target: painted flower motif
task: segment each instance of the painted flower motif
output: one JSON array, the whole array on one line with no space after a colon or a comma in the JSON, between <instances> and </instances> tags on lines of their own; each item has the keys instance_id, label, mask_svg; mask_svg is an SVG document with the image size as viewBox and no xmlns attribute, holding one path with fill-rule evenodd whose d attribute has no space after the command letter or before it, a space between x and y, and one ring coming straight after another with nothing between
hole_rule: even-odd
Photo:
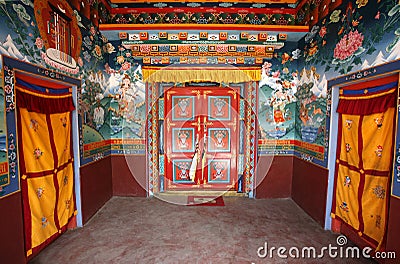
<instances>
[{"instance_id":1,"label":"painted flower motif","mask_svg":"<svg viewBox=\"0 0 400 264\"><path fill-rule=\"evenodd\" d=\"M8 94L10 94L12 91L12 87L11 86L7 84L6 86L5 84L4 91Z\"/></svg>"},{"instance_id":2,"label":"painted flower motif","mask_svg":"<svg viewBox=\"0 0 400 264\"><path fill-rule=\"evenodd\" d=\"M377 126L377 129L381 129L383 125L384 116L383 115L381 116L374 119L374 120Z\"/></svg>"},{"instance_id":3,"label":"painted flower motif","mask_svg":"<svg viewBox=\"0 0 400 264\"><path fill-rule=\"evenodd\" d=\"M319 32L319 35L322 39L327 33L327 28L328 27L325 26L321 27L321 28Z\"/></svg>"},{"instance_id":4,"label":"painted flower motif","mask_svg":"<svg viewBox=\"0 0 400 264\"><path fill-rule=\"evenodd\" d=\"M269 74L271 70L272 64L268 62L264 62L263 67L262 65L262 69L266 75L270 75Z\"/></svg>"},{"instance_id":5,"label":"painted flower motif","mask_svg":"<svg viewBox=\"0 0 400 264\"><path fill-rule=\"evenodd\" d=\"M367 5L368 4L368 0L357 0L356 3L358 6L358 8L360 8Z\"/></svg>"},{"instance_id":6,"label":"painted flower motif","mask_svg":"<svg viewBox=\"0 0 400 264\"><path fill-rule=\"evenodd\" d=\"M95 45L95 47L93 51L92 52L93 54L97 59L101 59L102 57L102 51L99 45Z\"/></svg>"},{"instance_id":7,"label":"painted flower motif","mask_svg":"<svg viewBox=\"0 0 400 264\"><path fill-rule=\"evenodd\" d=\"M340 208L346 212L349 212L349 208L347 203L346 203L344 200L340 206Z\"/></svg>"},{"instance_id":8,"label":"painted flower motif","mask_svg":"<svg viewBox=\"0 0 400 264\"><path fill-rule=\"evenodd\" d=\"M301 50L299 49L295 49L297 50L292 51L292 58L295 60L299 58L301 53Z\"/></svg>"},{"instance_id":9,"label":"painted flower motif","mask_svg":"<svg viewBox=\"0 0 400 264\"><path fill-rule=\"evenodd\" d=\"M115 73L115 70L110 67L108 63L107 63L104 65L105 71L107 74L111 74Z\"/></svg>"},{"instance_id":10,"label":"painted flower motif","mask_svg":"<svg viewBox=\"0 0 400 264\"><path fill-rule=\"evenodd\" d=\"M284 80L282 83L282 85L284 88L289 89L291 85L291 84L288 80Z\"/></svg>"},{"instance_id":11,"label":"painted flower motif","mask_svg":"<svg viewBox=\"0 0 400 264\"><path fill-rule=\"evenodd\" d=\"M349 187L350 187L351 182L351 178L349 176L345 176L344 185L344 186Z\"/></svg>"},{"instance_id":12,"label":"painted flower motif","mask_svg":"<svg viewBox=\"0 0 400 264\"><path fill-rule=\"evenodd\" d=\"M378 228L382 227L381 226L381 216L379 215L377 215L376 218L375 226Z\"/></svg>"},{"instance_id":13,"label":"painted flower motif","mask_svg":"<svg viewBox=\"0 0 400 264\"><path fill-rule=\"evenodd\" d=\"M289 54L285 52L285 53L282 54L281 59L282 57L282 62L280 63L284 64L291 59L290 55Z\"/></svg>"},{"instance_id":14,"label":"painted flower motif","mask_svg":"<svg viewBox=\"0 0 400 264\"><path fill-rule=\"evenodd\" d=\"M330 16L330 23L335 23L339 22L340 18L341 10L334 10Z\"/></svg>"},{"instance_id":15,"label":"painted flower motif","mask_svg":"<svg viewBox=\"0 0 400 264\"><path fill-rule=\"evenodd\" d=\"M34 157L38 160L43 154L43 152L39 149L41 148L36 148L33 152Z\"/></svg>"},{"instance_id":16,"label":"painted flower motif","mask_svg":"<svg viewBox=\"0 0 400 264\"><path fill-rule=\"evenodd\" d=\"M71 200L65 200L66 209L69 210L71 205Z\"/></svg>"},{"instance_id":17,"label":"painted flower motif","mask_svg":"<svg viewBox=\"0 0 400 264\"><path fill-rule=\"evenodd\" d=\"M121 65L121 69L125 71L131 68L131 63L130 63L126 61Z\"/></svg>"},{"instance_id":18,"label":"painted flower motif","mask_svg":"<svg viewBox=\"0 0 400 264\"><path fill-rule=\"evenodd\" d=\"M39 124L37 120L33 119L30 120L30 125L29 125L31 129L33 129L36 133L39 128Z\"/></svg>"},{"instance_id":19,"label":"painted flower motif","mask_svg":"<svg viewBox=\"0 0 400 264\"><path fill-rule=\"evenodd\" d=\"M352 148L351 147L349 143L347 143L345 144L346 152L350 152Z\"/></svg>"},{"instance_id":20,"label":"painted flower motif","mask_svg":"<svg viewBox=\"0 0 400 264\"><path fill-rule=\"evenodd\" d=\"M315 42L308 50L308 56L310 56L310 57L315 55L318 51L318 45L315 45Z\"/></svg>"},{"instance_id":21,"label":"painted flower motif","mask_svg":"<svg viewBox=\"0 0 400 264\"><path fill-rule=\"evenodd\" d=\"M383 146L379 145L378 145L376 150L375 151L376 156L379 158L381 158L383 153Z\"/></svg>"},{"instance_id":22,"label":"painted flower motif","mask_svg":"<svg viewBox=\"0 0 400 264\"><path fill-rule=\"evenodd\" d=\"M110 43L106 43L103 47L104 52L111 54L111 53L115 52L115 47Z\"/></svg>"},{"instance_id":23,"label":"painted flower motif","mask_svg":"<svg viewBox=\"0 0 400 264\"><path fill-rule=\"evenodd\" d=\"M350 57L356 53L359 49L360 48L362 48L362 43L364 39L364 36L356 30L355 31L351 31L347 34L345 34L341 40L337 44L334 50L334 58L341 60L344 60Z\"/></svg>"},{"instance_id":24,"label":"painted flower motif","mask_svg":"<svg viewBox=\"0 0 400 264\"><path fill-rule=\"evenodd\" d=\"M278 70L274 72L273 71L272 76L274 78L279 78L280 76L280 71Z\"/></svg>"},{"instance_id":25,"label":"painted flower motif","mask_svg":"<svg viewBox=\"0 0 400 264\"><path fill-rule=\"evenodd\" d=\"M44 191L43 187L39 187L38 189L37 187L36 193L38 198L41 198L43 196L44 192Z\"/></svg>"},{"instance_id":26,"label":"painted flower motif","mask_svg":"<svg viewBox=\"0 0 400 264\"><path fill-rule=\"evenodd\" d=\"M93 36L94 35L96 34L96 30L92 25L90 28L90 32Z\"/></svg>"},{"instance_id":27,"label":"painted flower motif","mask_svg":"<svg viewBox=\"0 0 400 264\"><path fill-rule=\"evenodd\" d=\"M82 58L80 57L79 56L77 61L79 66L82 67L84 63L83 62Z\"/></svg>"},{"instance_id":28,"label":"painted flower motif","mask_svg":"<svg viewBox=\"0 0 400 264\"><path fill-rule=\"evenodd\" d=\"M282 71L284 74L288 74L289 73L289 69L286 67L282 69Z\"/></svg>"},{"instance_id":29,"label":"painted flower motif","mask_svg":"<svg viewBox=\"0 0 400 264\"><path fill-rule=\"evenodd\" d=\"M376 194L376 197L380 199L384 199L385 197L385 191L384 187L383 187L379 185L376 186L376 187L372 189L374 194L375 196Z\"/></svg>"},{"instance_id":30,"label":"painted flower motif","mask_svg":"<svg viewBox=\"0 0 400 264\"><path fill-rule=\"evenodd\" d=\"M119 56L116 58L117 62L118 63L122 65L122 62L123 64L125 60L124 56Z\"/></svg>"},{"instance_id":31,"label":"painted flower motif","mask_svg":"<svg viewBox=\"0 0 400 264\"><path fill-rule=\"evenodd\" d=\"M353 120L349 120L348 118L345 122L345 126L349 131L352 127Z\"/></svg>"},{"instance_id":32,"label":"painted flower motif","mask_svg":"<svg viewBox=\"0 0 400 264\"><path fill-rule=\"evenodd\" d=\"M35 46L36 45L38 49L42 49L43 47L44 42L43 41L40 37L37 37L35 42Z\"/></svg>"},{"instance_id":33,"label":"painted flower motif","mask_svg":"<svg viewBox=\"0 0 400 264\"><path fill-rule=\"evenodd\" d=\"M43 228L45 228L49 223L48 219L47 218L43 216L41 219L42 227Z\"/></svg>"}]
</instances>

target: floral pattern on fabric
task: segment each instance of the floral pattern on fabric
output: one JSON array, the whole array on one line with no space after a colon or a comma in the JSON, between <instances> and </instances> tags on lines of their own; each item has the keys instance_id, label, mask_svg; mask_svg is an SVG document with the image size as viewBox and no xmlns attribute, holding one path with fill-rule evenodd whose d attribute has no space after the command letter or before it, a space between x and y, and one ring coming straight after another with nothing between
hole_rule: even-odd
<instances>
[{"instance_id":1,"label":"floral pattern on fabric","mask_svg":"<svg viewBox=\"0 0 400 264\"><path fill-rule=\"evenodd\" d=\"M377 187L373 188L373 192L376 197L380 199L384 199L385 197L385 192L386 194L384 187L380 186L375 186Z\"/></svg>"},{"instance_id":2,"label":"floral pattern on fabric","mask_svg":"<svg viewBox=\"0 0 400 264\"><path fill-rule=\"evenodd\" d=\"M43 153L40 149L41 148L36 148L33 152L34 157L38 160L39 159L42 157Z\"/></svg>"}]
</instances>

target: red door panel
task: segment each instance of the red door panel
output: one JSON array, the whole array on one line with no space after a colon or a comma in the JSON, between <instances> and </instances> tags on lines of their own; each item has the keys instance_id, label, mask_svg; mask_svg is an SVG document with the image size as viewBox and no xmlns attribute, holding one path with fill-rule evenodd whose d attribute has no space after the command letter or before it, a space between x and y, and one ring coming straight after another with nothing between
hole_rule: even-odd
<instances>
[{"instance_id":1,"label":"red door panel","mask_svg":"<svg viewBox=\"0 0 400 264\"><path fill-rule=\"evenodd\" d=\"M191 87L191 89L185 88L174 88L167 91L165 97L165 150L166 170L165 185L167 190L193 190L197 189L224 190L236 188L237 176L237 124L238 120L237 115L238 103L237 92L228 88L199 88Z\"/></svg>"}]
</instances>

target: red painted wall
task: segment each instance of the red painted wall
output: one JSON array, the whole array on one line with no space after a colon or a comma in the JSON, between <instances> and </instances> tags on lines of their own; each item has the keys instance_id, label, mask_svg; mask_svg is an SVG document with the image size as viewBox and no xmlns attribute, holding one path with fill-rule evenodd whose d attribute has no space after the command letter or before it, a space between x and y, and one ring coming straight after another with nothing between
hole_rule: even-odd
<instances>
[{"instance_id":1,"label":"red painted wall","mask_svg":"<svg viewBox=\"0 0 400 264\"><path fill-rule=\"evenodd\" d=\"M292 199L307 213L322 226L324 226L325 220L326 198L328 179L328 170L314 165L308 162L306 162L294 156L293 165L292 194Z\"/></svg>"},{"instance_id":2,"label":"red painted wall","mask_svg":"<svg viewBox=\"0 0 400 264\"><path fill-rule=\"evenodd\" d=\"M118 196L135 196L146 197L146 156L112 156L112 187L113 195Z\"/></svg>"},{"instance_id":3,"label":"red painted wall","mask_svg":"<svg viewBox=\"0 0 400 264\"><path fill-rule=\"evenodd\" d=\"M17 264L26 262L25 257L24 242L23 219L23 214L21 193L18 192L7 197L0 199L0 210L1 214L0 221L0 233L1 237L0 242L0 263L10 263Z\"/></svg>"},{"instance_id":4,"label":"red painted wall","mask_svg":"<svg viewBox=\"0 0 400 264\"><path fill-rule=\"evenodd\" d=\"M256 198L287 198L291 197L292 182L293 164L293 157L289 156L277 156L273 157L265 156L260 156L257 164L256 191Z\"/></svg>"},{"instance_id":5,"label":"red painted wall","mask_svg":"<svg viewBox=\"0 0 400 264\"><path fill-rule=\"evenodd\" d=\"M81 199L82 205L83 223L85 224L113 195L112 182L112 177L111 156L108 157L87 165L80 168L81 186Z\"/></svg>"}]
</instances>

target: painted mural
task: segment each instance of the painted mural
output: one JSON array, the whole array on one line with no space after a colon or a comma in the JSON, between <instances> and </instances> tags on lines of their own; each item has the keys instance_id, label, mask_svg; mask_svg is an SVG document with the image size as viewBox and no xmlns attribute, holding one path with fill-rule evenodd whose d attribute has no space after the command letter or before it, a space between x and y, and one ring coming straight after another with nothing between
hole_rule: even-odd
<instances>
[{"instance_id":1,"label":"painted mural","mask_svg":"<svg viewBox=\"0 0 400 264\"><path fill-rule=\"evenodd\" d=\"M326 119L330 111L330 95L327 89L327 80L349 73L348 79L357 79L374 74L374 67L400 59L400 2L391 0L355 0L353 1L345 1L323 17L311 29L300 44L303 51L299 60L300 78L297 94L296 137L301 140L301 146L297 146L298 150L295 154L301 158L322 166L327 167L327 152L329 135L326 131Z\"/></svg>"},{"instance_id":2,"label":"painted mural","mask_svg":"<svg viewBox=\"0 0 400 264\"><path fill-rule=\"evenodd\" d=\"M36 1L25 0L21 1L0 1L0 22L3 26L0 35L0 54L26 62L43 67L43 71L50 77L56 77L58 72L83 79L83 84L93 84L93 93L98 87L99 81L90 79L101 69L109 51L106 47L108 40L104 38L87 18L83 17L65 1L55 1L58 8L50 7L46 1ZM93 116L96 105L90 100L91 106L85 105L78 111L82 114L83 124L82 147L81 151L83 164L100 157L104 156L104 150L98 147L92 148L91 152L83 151L88 143L100 142L107 138L101 133L99 125L93 125L94 129L89 132L84 128L86 123L92 125L89 121L94 119L87 116L88 112ZM65 31L63 36L71 38L71 42L56 44L54 40L60 32L56 31L56 23L62 23L54 16L47 17L49 24L40 13L57 14L61 17L66 16L71 18L71 32ZM63 44L72 46L70 56L56 47ZM86 103L87 96L84 89L80 95Z\"/></svg>"},{"instance_id":3,"label":"painted mural","mask_svg":"<svg viewBox=\"0 0 400 264\"><path fill-rule=\"evenodd\" d=\"M296 68L300 50L296 49L291 52L285 52L275 53L273 60L265 61L262 67L262 78L259 84L259 92L258 121L260 126L259 145L260 154L288 155L293 155L293 143L295 132L295 124L296 102L297 100L295 96L299 80L298 77L298 72Z\"/></svg>"}]
</instances>

